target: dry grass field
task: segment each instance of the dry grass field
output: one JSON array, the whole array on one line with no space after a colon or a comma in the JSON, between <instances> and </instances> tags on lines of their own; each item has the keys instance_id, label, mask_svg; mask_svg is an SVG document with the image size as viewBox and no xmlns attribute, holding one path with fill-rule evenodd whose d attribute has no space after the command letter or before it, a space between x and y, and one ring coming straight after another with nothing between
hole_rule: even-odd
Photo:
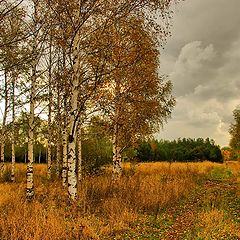
<instances>
[{"instance_id":1,"label":"dry grass field","mask_svg":"<svg viewBox=\"0 0 240 240\"><path fill-rule=\"evenodd\" d=\"M35 165L35 186L36 196L32 203L25 202L25 178L26 166L22 164L17 164L16 183L5 182L8 178L8 173L1 179L0 188L0 240L33 240L96 239L188 239L240 239L240 163L230 162L226 164L216 164L208 162L201 163L150 163L134 165L126 164L124 168L124 174L118 184L113 186L109 172L99 176L86 176L79 188L79 198L76 204L71 204L68 199L66 190L61 185L61 181L56 178L51 180L47 179L47 170L45 165Z\"/></svg>"}]
</instances>

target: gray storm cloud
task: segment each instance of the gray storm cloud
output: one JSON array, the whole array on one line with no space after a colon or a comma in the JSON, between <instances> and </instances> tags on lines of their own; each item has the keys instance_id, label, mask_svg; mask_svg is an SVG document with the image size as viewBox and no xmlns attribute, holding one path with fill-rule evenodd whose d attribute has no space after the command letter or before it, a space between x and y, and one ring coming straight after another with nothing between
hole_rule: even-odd
<instances>
[{"instance_id":1,"label":"gray storm cloud","mask_svg":"<svg viewBox=\"0 0 240 240\"><path fill-rule=\"evenodd\" d=\"M196 41L187 44L183 47L177 60L175 64L174 69L170 76L172 80L174 85L175 93L178 96L182 96L187 94L193 92L196 87L206 82L211 81L212 70L209 66L214 59L216 54L215 53L212 44L206 47L203 47L201 41Z\"/></svg>"},{"instance_id":2,"label":"gray storm cloud","mask_svg":"<svg viewBox=\"0 0 240 240\"><path fill-rule=\"evenodd\" d=\"M161 72L168 74L174 86L174 92L177 101L177 105L169 122L158 136L160 138L172 139L180 137L207 137L214 138L219 145L227 145L229 141L228 129L232 118L232 112L236 106L240 104L240 30L239 26L240 20L240 13L239 15L240 4L240 0L192 0L186 1L177 7L177 12L173 22L173 36L162 53L161 60Z\"/></svg>"}]
</instances>

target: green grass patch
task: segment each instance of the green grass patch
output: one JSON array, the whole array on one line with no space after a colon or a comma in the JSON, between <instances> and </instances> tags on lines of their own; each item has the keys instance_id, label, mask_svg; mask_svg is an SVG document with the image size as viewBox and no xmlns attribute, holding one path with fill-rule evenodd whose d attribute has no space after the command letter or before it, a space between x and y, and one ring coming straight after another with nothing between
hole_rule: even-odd
<instances>
[{"instance_id":1,"label":"green grass patch","mask_svg":"<svg viewBox=\"0 0 240 240\"><path fill-rule=\"evenodd\" d=\"M215 167L217 168L213 168L210 172L208 176L210 179L211 180L222 180L227 179L233 176L233 173L231 169L224 168L220 167Z\"/></svg>"}]
</instances>

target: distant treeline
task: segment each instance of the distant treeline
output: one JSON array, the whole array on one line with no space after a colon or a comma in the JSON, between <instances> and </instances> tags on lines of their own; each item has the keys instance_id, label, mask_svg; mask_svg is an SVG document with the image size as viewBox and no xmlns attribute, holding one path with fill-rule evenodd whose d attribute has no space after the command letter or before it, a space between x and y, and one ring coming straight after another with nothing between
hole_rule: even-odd
<instances>
[{"instance_id":1,"label":"distant treeline","mask_svg":"<svg viewBox=\"0 0 240 240\"><path fill-rule=\"evenodd\" d=\"M183 162L202 161L207 160L215 162L223 162L223 157L221 152L220 147L215 144L214 140L198 138L198 139L185 138L171 141L164 140L156 141L158 140L147 141L143 142L139 147L137 151L138 153L138 158L140 162L159 161L176 161Z\"/></svg>"},{"instance_id":2,"label":"distant treeline","mask_svg":"<svg viewBox=\"0 0 240 240\"><path fill-rule=\"evenodd\" d=\"M217 146L213 140L200 138L196 139L185 138L172 141L164 140L152 140L142 142L137 148L126 148L122 155L124 161L137 161L141 162L164 161L169 161L188 162L209 160L215 162L223 162L223 157L219 146ZM108 136L100 133L96 135L90 133L82 140L82 148L83 166L86 172L94 172L106 164L111 164L112 160L112 144ZM34 145L34 158L36 163L46 163L46 147L37 140ZM17 145L16 148L16 162L27 162L27 144L22 144L21 146ZM6 161L11 161L11 143L7 140L5 147L5 155ZM56 155L56 146L52 146L53 161L55 161Z\"/></svg>"}]
</instances>

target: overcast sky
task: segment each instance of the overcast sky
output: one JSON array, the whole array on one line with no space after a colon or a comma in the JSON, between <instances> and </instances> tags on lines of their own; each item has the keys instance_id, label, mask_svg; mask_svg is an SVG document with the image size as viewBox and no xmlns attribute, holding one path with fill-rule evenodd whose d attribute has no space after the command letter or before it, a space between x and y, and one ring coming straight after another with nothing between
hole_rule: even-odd
<instances>
[{"instance_id":1,"label":"overcast sky","mask_svg":"<svg viewBox=\"0 0 240 240\"><path fill-rule=\"evenodd\" d=\"M173 21L172 36L169 40L164 50L161 50L161 73L168 74L174 86L174 93L177 103L171 118L157 137L165 139L175 139L181 137L204 138L209 137L214 139L216 143L222 146L228 145L230 137L228 133L229 126L232 120L232 112L240 102L240 0L186 0L176 7Z\"/></svg>"}]
</instances>

